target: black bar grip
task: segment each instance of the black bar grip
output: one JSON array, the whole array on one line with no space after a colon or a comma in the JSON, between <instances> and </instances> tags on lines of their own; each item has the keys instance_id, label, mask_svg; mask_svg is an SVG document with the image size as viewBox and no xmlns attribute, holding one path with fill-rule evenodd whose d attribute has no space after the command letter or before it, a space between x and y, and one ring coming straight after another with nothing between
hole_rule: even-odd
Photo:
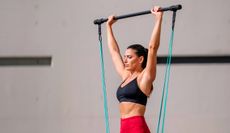
<instances>
[{"instance_id":1,"label":"black bar grip","mask_svg":"<svg viewBox=\"0 0 230 133\"><path fill-rule=\"evenodd\" d=\"M160 8L160 11L176 11L182 9L182 5L178 4L180 5L173 5L168 7Z\"/></svg>"},{"instance_id":2,"label":"black bar grip","mask_svg":"<svg viewBox=\"0 0 230 133\"><path fill-rule=\"evenodd\" d=\"M98 24L98 25L103 23L109 20L107 19L109 18L100 18L102 19L98 19L94 20L94 24Z\"/></svg>"},{"instance_id":3,"label":"black bar grip","mask_svg":"<svg viewBox=\"0 0 230 133\"><path fill-rule=\"evenodd\" d=\"M152 13L151 12L151 10L146 10L148 11L145 11L134 13L123 15L119 16L115 16L114 20L115 18L115 20L127 18L132 17L143 15ZM182 6L180 5L173 5L173 6L162 8L160 8L160 11L176 11L182 9ZM98 24L98 25L103 23L109 20L107 19L109 18L100 18L102 19L98 19L94 20L94 24Z\"/></svg>"}]
</instances>

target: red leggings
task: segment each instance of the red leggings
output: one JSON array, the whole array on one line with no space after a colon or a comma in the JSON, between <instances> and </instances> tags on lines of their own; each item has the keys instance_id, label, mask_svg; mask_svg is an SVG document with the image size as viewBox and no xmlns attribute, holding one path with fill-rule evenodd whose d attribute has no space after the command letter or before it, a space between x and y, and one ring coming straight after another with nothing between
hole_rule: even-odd
<instances>
[{"instance_id":1,"label":"red leggings","mask_svg":"<svg viewBox=\"0 0 230 133\"><path fill-rule=\"evenodd\" d=\"M142 116L132 116L134 117L125 118L123 119L122 117L121 122L120 133L150 133L150 131L147 125L144 117Z\"/></svg>"}]
</instances>

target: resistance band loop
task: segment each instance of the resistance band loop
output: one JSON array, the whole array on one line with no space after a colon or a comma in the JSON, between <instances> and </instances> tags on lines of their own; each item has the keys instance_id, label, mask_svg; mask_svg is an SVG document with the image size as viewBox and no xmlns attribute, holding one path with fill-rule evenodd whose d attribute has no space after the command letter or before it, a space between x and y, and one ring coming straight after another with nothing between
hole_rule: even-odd
<instances>
[{"instance_id":1,"label":"resistance band loop","mask_svg":"<svg viewBox=\"0 0 230 133\"><path fill-rule=\"evenodd\" d=\"M176 11L173 12L172 27L170 39L168 51L168 56L166 66L166 70L164 79L164 83L163 88L161 102L160 107L160 111L158 120L157 129L157 133L160 133L160 125L161 127L161 133L164 133L164 128L166 113L167 102L168 96L168 91L169 81L171 65L172 51L173 42L174 34L174 28L176 16ZM161 122L162 119L162 124Z\"/></svg>"},{"instance_id":2,"label":"resistance band loop","mask_svg":"<svg viewBox=\"0 0 230 133\"><path fill-rule=\"evenodd\" d=\"M101 73L102 85L103 93L104 109L105 124L106 126L106 133L110 133L109 122L108 110L107 101L106 85L105 80L105 75L104 66L103 51L102 42L101 29L101 25L97 25L99 26L99 34L100 50L100 57L101 69Z\"/></svg>"}]
</instances>

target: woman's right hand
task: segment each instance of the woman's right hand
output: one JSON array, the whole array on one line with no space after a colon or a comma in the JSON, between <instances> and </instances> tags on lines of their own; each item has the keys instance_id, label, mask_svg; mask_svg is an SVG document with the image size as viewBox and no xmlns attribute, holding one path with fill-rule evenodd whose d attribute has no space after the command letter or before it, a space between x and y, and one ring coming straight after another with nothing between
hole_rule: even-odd
<instances>
[{"instance_id":1,"label":"woman's right hand","mask_svg":"<svg viewBox=\"0 0 230 133\"><path fill-rule=\"evenodd\" d=\"M116 16L112 15L108 17L107 25L110 26L114 25L112 24L116 22L115 18L114 20L115 17Z\"/></svg>"}]
</instances>

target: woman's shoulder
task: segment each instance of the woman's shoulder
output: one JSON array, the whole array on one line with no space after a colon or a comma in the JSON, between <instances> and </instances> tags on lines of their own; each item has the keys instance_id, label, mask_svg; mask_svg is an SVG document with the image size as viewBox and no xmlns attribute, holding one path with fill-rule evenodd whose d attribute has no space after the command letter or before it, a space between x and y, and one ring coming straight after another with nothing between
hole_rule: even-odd
<instances>
[{"instance_id":1,"label":"woman's shoulder","mask_svg":"<svg viewBox=\"0 0 230 133\"><path fill-rule=\"evenodd\" d=\"M145 69L138 75L137 79L138 83L143 85L143 83L145 87L147 85L148 86L152 84L153 82L150 77L149 74L147 74Z\"/></svg>"}]
</instances>

